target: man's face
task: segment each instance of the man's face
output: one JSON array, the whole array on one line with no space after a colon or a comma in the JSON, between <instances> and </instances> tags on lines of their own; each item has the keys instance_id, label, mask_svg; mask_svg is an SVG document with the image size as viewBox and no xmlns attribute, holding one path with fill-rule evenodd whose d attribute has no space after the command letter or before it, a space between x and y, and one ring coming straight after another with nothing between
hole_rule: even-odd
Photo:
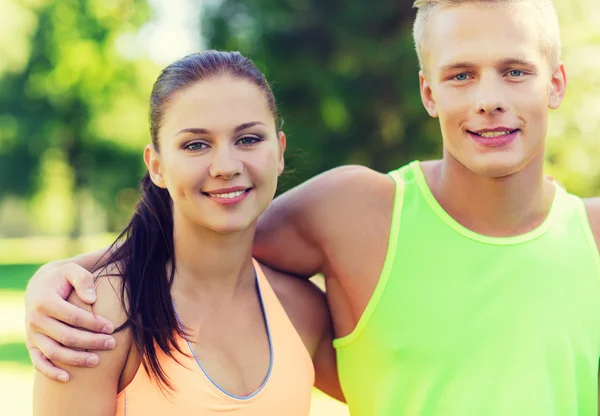
<instances>
[{"instance_id":1,"label":"man's face","mask_svg":"<svg viewBox=\"0 0 600 416\"><path fill-rule=\"evenodd\" d=\"M423 102L430 115L439 119L444 142L445 156L453 158L476 174L491 177L502 177L518 172L534 160L543 158L544 143L548 122L548 108L559 108L567 85L563 66L551 64L543 52L541 36L532 18L533 10L523 10L527 5L466 4L461 6L439 9L434 13L428 27L429 35L423 59L425 70L420 76Z\"/></svg>"}]
</instances>

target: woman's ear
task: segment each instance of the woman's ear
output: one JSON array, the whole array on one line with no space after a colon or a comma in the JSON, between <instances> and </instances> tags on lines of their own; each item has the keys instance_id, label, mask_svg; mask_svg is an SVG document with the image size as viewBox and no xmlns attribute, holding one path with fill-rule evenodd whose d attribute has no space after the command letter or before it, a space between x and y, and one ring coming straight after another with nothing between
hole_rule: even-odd
<instances>
[{"instance_id":1,"label":"woman's ear","mask_svg":"<svg viewBox=\"0 0 600 416\"><path fill-rule=\"evenodd\" d=\"M279 158L278 175L281 175L284 170L285 166L285 160L284 155L286 147L286 137L284 132L279 130L278 135L279 149Z\"/></svg>"},{"instance_id":2,"label":"woman's ear","mask_svg":"<svg viewBox=\"0 0 600 416\"><path fill-rule=\"evenodd\" d=\"M144 152L144 161L148 169L150 177L153 183L157 186L164 189L166 188L166 184L161 171L161 167L160 158L158 153L152 144L150 144L145 147Z\"/></svg>"}]
</instances>

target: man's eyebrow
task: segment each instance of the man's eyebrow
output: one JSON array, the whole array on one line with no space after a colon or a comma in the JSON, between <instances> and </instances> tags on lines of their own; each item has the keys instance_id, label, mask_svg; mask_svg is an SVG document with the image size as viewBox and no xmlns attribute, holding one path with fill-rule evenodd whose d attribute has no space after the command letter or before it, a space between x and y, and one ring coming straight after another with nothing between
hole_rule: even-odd
<instances>
[{"instance_id":1,"label":"man's eyebrow","mask_svg":"<svg viewBox=\"0 0 600 416\"><path fill-rule=\"evenodd\" d=\"M500 66L506 67L507 66L521 66L534 67L536 66L534 62L524 59L513 58L509 58L502 61L501 60Z\"/></svg>"},{"instance_id":2,"label":"man's eyebrow","mask_svg":"<svg viewBox=\"0 0 600 416\"><path fill-rule=\"evenodd\" d=\"M183 133L203 134L206 135L210 134L210 130L203 128L185 128L178 131L174 136L175 137ZM247 122L235 127L234 132L238 133L239 132L255 126L260 125L266 126L266 124L258 121L254 121L252 122Z\"/></svg>"},{"instance_id":3,"label":"man's eyebrow","mask_svg":"<svg viewBox=\"0 0 600 416\"><path fill-rule=\"evenodd\" d=\"M475 64L468 62L464 61L466 62L460 62L448 64L441 67L441 71L443 72L447 72L455 70L460 69L470 68L476 66Z\"/></svg>"},{"instance_id":4,"label":"man's eyebrow","mask_svg":"<svg viewBox=\"0 0 600 416\"><path fill-rule=\"evenodd\" d=\"M514 58L509 58L503 60L498 63L498 67L518 66L535 67L535 62L524 59ZM470 62L464 61L448 64L441 67L441 72L450 72L456 70L472 68L478 66L477 64Z\"/></svg>"}]
</instances>

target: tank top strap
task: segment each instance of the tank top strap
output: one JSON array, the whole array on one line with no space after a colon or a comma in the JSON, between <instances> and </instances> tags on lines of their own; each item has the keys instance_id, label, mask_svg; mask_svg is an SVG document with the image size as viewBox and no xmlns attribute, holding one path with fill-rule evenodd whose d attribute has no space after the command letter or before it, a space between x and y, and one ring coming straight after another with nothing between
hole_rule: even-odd
<instances>
[{"instance_id":1,"label":"tank top strap","mask_svg":"<svg viewBox=\"0 0 600 416\"><path fill-rule=\"evenodd\" d=\"M299 357L303 357L305 362L312 370L312 360L299 334L291 321L264 272L261 265L257 260L253 259L257 280L259 286L266 318L270 329L270 335L272 339L273 351L273 358L278 366L287 366L287 358L282 359L278 352L287 350L288 354L293 352ZM276 362L279 357L280 361Z\"/></svg>"}]
</instances>

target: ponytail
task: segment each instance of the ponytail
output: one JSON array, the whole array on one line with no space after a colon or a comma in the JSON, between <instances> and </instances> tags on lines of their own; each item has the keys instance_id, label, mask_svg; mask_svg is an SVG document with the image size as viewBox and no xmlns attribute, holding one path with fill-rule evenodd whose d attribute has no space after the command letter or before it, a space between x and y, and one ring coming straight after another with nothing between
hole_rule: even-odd
<instances>
[{"instance_id":1,"label":"ponytail","mask_svg":"<svg viewBox=\"0 0 600 416\"><path fill-rule=\"evenodd\" d=\"M142 356L142 364L149 375L172 390L172 386L158 360L156 346L172 358L174 348L182 353L176 339L185 335L177 320L170 292L174 277L175 265L173 238L173 220L170 195L166 189L159 188L151 181L148 171L143 177L139 185L140 199L130 222L111 247L107 265L115 264L123 282L121 298L128 320L116 330L130 327L134 341Z\"/></svg>"}]
</instances>

